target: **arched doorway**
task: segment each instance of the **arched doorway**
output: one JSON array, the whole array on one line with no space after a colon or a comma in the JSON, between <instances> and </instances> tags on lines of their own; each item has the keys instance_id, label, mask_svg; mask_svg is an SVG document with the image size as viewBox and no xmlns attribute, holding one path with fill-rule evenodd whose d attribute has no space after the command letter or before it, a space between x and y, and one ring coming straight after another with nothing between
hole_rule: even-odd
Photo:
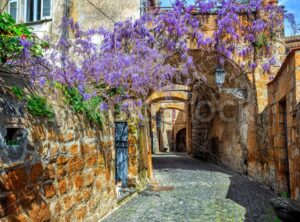
<instances>
[{"instance_id":1,"label":"arched doorway","mask_svg":"<svg viewBox=\"0 0 300 222\"><path fill-rule=\"evenodd\" d=\"M186 128L182 129L176 134L176 150L174 151L179 152L184 152L188 151L186 149Z\"/></svg>"},{"instance_id":2,"label":"arched doorway","mask_svg":"<svg viewBox=\"0 0 300 222\"><path fill-rule=\"evenodd\" d=\"M185 110L178 109L168 105L163 108L161 107L159 110L156 114L156 130L158 142L159 151L162 152L170 152L177 151L177 133L183 129L186 129L187 124L187 118ZM185 133L184 137L184 141L186 142L186 138L187 136ZM184 144L184 151L186 150L187 144ZM186 130L185 131L186 134Z\"/></svg>"},{"instance_id":3,"label":"arched doorway","mask_svg":"<svg viewBox=\"0 0 300 222\"><path fill-rule=\"evenodd\" d=\"M154 92L147 100L149 107L149 112L151 116L151 125L152 145L152 153L169 152L176 151L176 136L179 131L184 128L186 129L186 133L185 138L186 143L185 146L187 151L189 150L191 141L191 133L190 108L191 88L185 86L179 85L175 85L175 86L163 88L161 91Z\"/></svg>"}]
</instances>

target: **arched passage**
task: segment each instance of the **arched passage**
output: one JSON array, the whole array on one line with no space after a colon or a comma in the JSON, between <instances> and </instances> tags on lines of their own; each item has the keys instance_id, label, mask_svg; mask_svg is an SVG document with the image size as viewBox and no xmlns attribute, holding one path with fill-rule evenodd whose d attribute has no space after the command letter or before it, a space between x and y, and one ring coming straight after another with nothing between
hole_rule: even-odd
<instances>
[{"instance_id":1,"label":"arched passage","mask_svg":"<svg viewBox=\"0 0 300 222\"><path fill-rule=\"evenodd\" d=\"M147 101L151 115L152 143L152 149L153 153L166 152L176 151L176 134L181 128L186 128L186 147L189 148L190 146L191 140L190 109L190 102L191 94L190 87L185 86L181 85L176 85L174 86L167 86L161 89L161 91L154 92L148 99Z\"/></svg>"},{"instance_id":2,"label":"arched passage","mask_svg":"<svg viewBox=\"0 0 300 222\"><path fill-rule=\"evenodd\" d=\"M225 81L221 91L215 83L215 71L219 64L219 55L213 52L208 52L204 53L199 50L194 50L189 53L193 56L194 60L197 65L198 72L202 74L205 78L205 84L199 82L193 85L191 104L192 136L192 155L200 158L212 160L228 166L241 172L247 172L247 167L248 155L247 150L248 142L252 140L250 133L252 129L250 128L253 120L248 118L254 111L255 105L249 101L255 101L255 91L253 90L251 81L242 69L232 60L226 59L224 63L225 77ZM240 90L246 90L248 95L244 100L234 96L233 89Z\"/></svg>"},{"instance_id":3,"label":"arched passage","mask_svg":"<svg viewBox=\"0 0 300 222\"><path fill-rule=\"evenodd\" d=\"M182 101L188 101L190 97L190 94L186 91L157 91L159 92L155 92L147 99L147 103L150 104L155 103L161 101L169 100Z\"/></svg>"},{"instance_id":4,"label":"arched passage","mask_svg":"<svg viewBox=\"0 0 300 222\"><path fill-rule=\"evenodd\" d=\"M218 87L215 83L215 78L214 73L219 64L219 55L213 52L206 52L199 50L191 50L190 55L194 58L199 76L206 81L195 81L191 87L179 85L165 87L149 96L147 101L151 115L152 143L152 152L156 153L170 151L176 151L177 143L177 135L181 129L186 129L186 151L193 156L205 159L216 160L242 172L246 170L248 154L247 153L249 122L247 115L253 111L253 104L247 102L255 97L251 82L248 77L238 65L233 61L227 59L224 63L224 67L226 74L223 89L244 89L248 91L248 97L245 101L237 98L224 90L220 91ZM180 113L185 113L186 117L186 123L175 130L174 123L169 123L172 127L172 133L166 134L168 124L162 124L165 120L167 115L172 116L175 111L177 116ZM163 141L168 141L167 145ZM160 118L156 117L160 115ZM158 119L162 122L157 121Z\"/></svg>"},{"instance_id":5,"label":"arched passage","mask_svg":"<svg viewBox=\"0 0 300 222\"><path fill-rule=\"evenodd\" d=\"M172 109L160 109L158 114L156 115L160 115L159 119L159 123L157 125L157 133L159 149L160 152L172 152L176 151L177 137L177 133L181 130L186 128L188 124L187 119L187 113L183 110L178 109L174 109L170 108ZM183 145L187 148L187 143ZM186 133L184 136L187 137ZM186 139L185 138L185 143L186 143Z\"/></svg>"}]
</instances>

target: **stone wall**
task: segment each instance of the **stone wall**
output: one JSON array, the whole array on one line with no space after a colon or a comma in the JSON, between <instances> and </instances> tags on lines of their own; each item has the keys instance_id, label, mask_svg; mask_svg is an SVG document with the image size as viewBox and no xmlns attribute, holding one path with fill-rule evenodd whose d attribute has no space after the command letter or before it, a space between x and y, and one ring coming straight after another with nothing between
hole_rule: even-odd
<instances>
[{"instance_id":1,"label":"stone wall","mask_svg":"<svg viewBox=\"0 0 300 222\"><path fill-rule=\"evenodd\" d=\"M195 88L193 92L192 115L192 155L202 159L207 159L233 169L242 173L247 173L247 149L248 127L249 108L252 104L242 103L229 95L221 95L217 100L213 101L208 99L199 88Z\"/></svg>"},{"instance_id":2,"label":"stone wall","mask_svg":"<svg viewBox=\"0 0 300 222\"><path fill-rule=\"evenodd\" d=\"M234 88L246 90L248 94L246 100L238 100L227 92L219 90L215 83L214 71L219 63L214 52L203 51L198 49L191 42L190 46L191 50L190 54L193 58L198 68L198 73L204 76L204 81L208 86L202 85L199 87L194 87L192 107L192 145L193 155L206 158L210 158L233 169L251 176L266 184L270 184L268 178L273 176L271 171L269 175L265 172L266 164L256 164L259 162L268 162L267 153L269 141L268 134L268 93L267 86L270 81L270 76L261 69L260 65L266 61L265 55L255 53L246 59L234 54L232 60L228 59L225 65L226 77L223 89L232 89ZM272 55L276 58L277 62L271 69L273 76L277 73L286 56L286 47L284 43L283 30L283 26L279 26L276 35L276 41L269 43L272 47ZM210 35L216 24L214 15L209 15L203 28L205 33ZM240 68L254 58L259 66L251 73L247 74ZM204 122L197 117L203 118L211 113L212 111L211 119ZM235 117L228 121L223 118L224 114ZM223 110L224 101L233 102L233 104L228 104L227 108ZM272 3L278 4L276 1L264 1L265 4ZM211 104L205 108L205 103ZM240 20L246 19L241 15ZM201 107L198 103L202 103Z\"/></svg>"},{"instance_id":3,"label":"stone wall","mask_svg":"<svg viewBox=\"0 0 300 222\"><path fill-rule=\"evenodd\" d=\"M141 1L139 0L133 0L129 1L125 0L91 0L87 1L77 0L73 1L71 11L71 17L76 21L83 25L85 29L96 28L101 27L105 28L112 29L115 23L116 22L123 21L127 19L135 19L139 18L143 10L140 5Z\"/></svg>"},{"instance_id":4,"label":"stone wall","mask_svg":"<svg viewBox=\"0 0 300 222\"><path fill-rule=\"evenodd\" d=\"M19 128L28 131L28 139L24 144L25 149L21 149L12 156L5 155L5 149L1 143L0 168L1 173L0 180L0 221L7 221L61 221L97 221L118 205L115 190L115 160L114 137L114 121L111 115L107 115L102 129L92 124L83 116L75 113L67 107L63 100L57 98L63 98L59 91L47 91L47 100L53 107L56 117L50 121L44 118L40 118L29 115L24 105L14 97L10 90L11 86L18 86L22 88L28 93L33 91L22 80L5 74L0 74L0 98L2 111L0 107L0 131L3 139L9 137L12 129ZM149 161L146 138L140 135L147 127L138 127L137 122L128 119L130 128L129 133L129 177L130 185L141 189L146 182L151 168ZM7 107L3 104L9 102L10 108L7 113ZM11 149L7 153L14 154Z\"/></svg>"},{"instance_id":5,"label":"stone wall","mask_svg":"<svg viewBox=\"0 0 300 222\"><path fill-rule=\"evenodd\" d=\"M269 164L271 160L269 153L269 143L270 143L268 134L269 132L269 109L266 107L265 111L259 114L255 122L255 125L257 129L256 133L257 137L252 139L252 143L256 143L254 147L250 149L248 157L249 158L248 165L248 172L250 176L256 179L260 182L264 184L272 187L272 178L274 178L274 170L269 169Z\"/></svg>"},{"instance_id":6,"label":"stone wall","mask_svg":"<svg viewBox=\"0 0 300 222\"><path fill-rule=\"evenodd\" d=\"M268 84L268 106L265 111L259 114L256 121L257 131L257 147L251 150L250 161L248 167L249 175L264 184L271 187L278 193L290 193L292 199L299 199L299 188L300 180L299 175L300 171L299 164L300 157L299 150L299 100L300 90L299 76L300 58L299 50L295 49L291 49L291 51L287 57L274 80Z\"/></svg>"},{"instance_id":7,"label":"stone wall","mask_svg":"<svg viewBox=\"0 0 300 222\"><path fill-rule=\"evenodd\" d=\"M223 109L219 112L213 120L210 133L211 147L212 156L214 160L241 173L247 173L247 148L246 144L247 134L248 127L246 118L243 118L244 112L247 112L247 108L243 107L243 105L234 100L229 104L225 105Z\"/></svg>"},{"instance_id":8,"label":"stone wall","mask_svg":"<svg viewBox=\"0 0 300 222\"><path fill-rule=\"evenodd\" d=\"M146 122L141 122L136 118L129 118L127 121L129 126L128 147L129 158L128 163L128 185L135 187L139 190L143 189L148 182L148 179L152 177L151 153L150 144L149 138L150 138L148 126Z\"/></svg>"},{"instance_id":9,"label":"stone wall","mask_svg":"<svg viewBox=\"0 0 300 222\"><path fill-rule=\"evenodd\" d=\"M208 102L207 104L204 97L200 94L199 96L197 88L194 88L193 92L191 113L192 127L192 145L191 154L195 157L197 157L203 159L207 159L209 155L210 151L210 145L209 136L211 123L211 119L210 116L211 112Z\"/></svg>"},{"instance_id":10,"label":"stone wall","mask_svg":"<svg viewBox=\"0 0 300 222\"><path fill-rule=\"evenodd\" d=\"M198 63L199 71L205 78L206 84L195 85L193 88L191 104L192 138L192 155L202 158L209 159L243 173L247 173L248 155L248 149L247 144L250 136L251 128L250 122L255 119L256 97L256 93L253 89L253 83L249 80L247 75L243 74L243 70L238 65L232 61L228 60L224 63L224 68L226 75L224 84L221 91L216 84L214 75L218 62L216 54L211 52L204 55L200 52L194 51L190 53ZM238 89L242 90L244 97L239 99L232 94L230 89Z\"/></svg>"},{"instance_id":11,"label":"stone wall","mask_svg":"<svg viewBox=\"0 0 300 222\"><path fill-rule=\"evenodd\" d=\"M300 159L299 138L299 109L300 81L299 77L300 59L300 51L295 49L288 56L275 79L268 85L269 103L269 115L268 136L269 141L268 154L268 160L265 165L268 166L262 172L268 171L267 172L270 185L278 192L289 192L292 198L297 199L299 198L299 191L300 179L299 175L300 171L299 163ZM257 153L260 155L261 151Z\"/></svg>"}]
</instances>

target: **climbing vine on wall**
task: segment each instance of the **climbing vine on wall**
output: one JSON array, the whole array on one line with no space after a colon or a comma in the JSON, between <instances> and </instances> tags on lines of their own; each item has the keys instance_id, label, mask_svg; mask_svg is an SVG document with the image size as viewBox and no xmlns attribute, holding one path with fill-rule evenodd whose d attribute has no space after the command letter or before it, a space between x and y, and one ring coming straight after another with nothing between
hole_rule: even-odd
<instances>
[{"instance_id":1,"label":"climbing vine on wall","mask_svg":"<svg viewBox=\"0 0 300 222\"><path fill-rule=\"evenodd\" d=\"M22 100L23 99L25 95L24 91L20 88L16 86L13 86L11 89L11 91L15 96L18 100Z\"/></svg>"},{"instance_id":2,"label":"climbing vine on wall","mask_svg":"<svg viewBox=\"0 0 300 222\"><path fill-rule=\"evenodd\" d=\"M234 0L223 0L197 1L192 5L187 4L187 1L175 0L172 5L172 9L159 11L155 9L148 11L139 19L135 20L129 19L115 23L114 29L108 30L100 27L93 29L85 30L80 27L79 23L68 18L64 18L61 25L62 29L72 31L72 39L63 34L57 42L53 42L50 52L44 57L39 57L39 50L35 52L34 41L28 37L23 38L22 32L13 34L19 42L11 49L20 51L23 59L8 63L12 65L24 65L22 71L26 73L34 83L39 82L41 87L48 83L58 82L67 86L66 97L74 94L73 89L78 89L77 98L69 97L69 104L73 106L74 110L85 114L95 122L100 122L100 115L94 115L92 109L100 111L110 103L125 106L122 101L131 100L136 101L135 105L140 106L152 92L172 83L190 85L198 81L206 82L204 77L199 73L193 58L189 53L191 42L198 51L213 51L217 53L219 65L223 66L227 60L234 60L236 56L242 61L247 61L247 63L240 64L246 73L255 73L255 69L259 67L267 74L271 74L271 66L277 63L276 59L273 55L272 50L276 50L276 46L271 44L274 38L280 38L284 15L284 9L274 4L265 5L261 0L240 1ZM207 26L207 14L214 14L216 21L216 27L212 28ZM264 50L262 61L256 61L254 54L257 50ZM10 30L14 30L17 26L9 19ZM207 33L207 27L212 32ZM103 39L98 41L94 39ZM43 48L38 45L39 49Z\"/></svg>"},{"instance_id":3,"label":"climbing vine on wall","mask_svg":"<svg viewBox=\"0 0 300 222\"><path fill-rule=\"evenodd\" d=\"M30 114L31 114L34 116L44 117L53 118L55 114L54 113L52 108L47 102L46 98L43 97L37 94L35 94L33 93L27 97L27 108Z\"/></svg>"},{"instance_id":4,"label":"climbing vine on wall","mask_svg":"<svg viewBox=\"0 0 300 222\"><path fill-rule=\"evenodd\" d=\"M56 83L56 87L62 90L63 94L65 97L66 101L73 109L76 113L80 113L85 115L91 122L96 124L101 127L102 127L103 123L103 114L99 112L99 108L102 102L103 102L103 98L99 96L95 96L88 99L84 99L84 96L80 93L78 89L74 87L69 87L69 86Z\"/></svg>"},{"instance_id":5,"label":"climbing vine on wall","mask_svg":"<svg viewBox=\"0 0 300 222\"><path fill-rule=\"evenodd\" d=\"M26 95L23 89L17 86L13 86L11 89L12 94L19 100L21 101L25 101L28 112L32 115L38 117L46 117L52 119L55 115L53 109L49 103L47 101L45 97L41 96L36 93L31 93L31 94L26 96Z\"/></svg>"}]
</instances>

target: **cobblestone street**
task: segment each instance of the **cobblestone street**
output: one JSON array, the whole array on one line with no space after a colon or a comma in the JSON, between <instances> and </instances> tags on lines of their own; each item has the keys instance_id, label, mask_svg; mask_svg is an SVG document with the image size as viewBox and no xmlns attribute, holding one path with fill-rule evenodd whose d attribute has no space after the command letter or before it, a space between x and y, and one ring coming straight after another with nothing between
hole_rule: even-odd
<instances>
[{"instance_id":1,"label":"cobblestone street","mask_svg":"<svg viewBox=\"0 0 300 222\"><path fill-rule=\"evenodd\" d=\"M155 221L159 222L174 221L201 221L205 222L210 221L260 221L269 222L274 221L274 217L272 211L269 201L275 195L269 190L232 171L213 164L203 162L191 158L183 154L171 153L169 154L153 155L154 173L154 180L158 182L160 186L174 186L174 190L157 192L146 190L121 207L104 220L108 222L122 222L126 221L133 222Z\"/></svg>"}]
</instances>

